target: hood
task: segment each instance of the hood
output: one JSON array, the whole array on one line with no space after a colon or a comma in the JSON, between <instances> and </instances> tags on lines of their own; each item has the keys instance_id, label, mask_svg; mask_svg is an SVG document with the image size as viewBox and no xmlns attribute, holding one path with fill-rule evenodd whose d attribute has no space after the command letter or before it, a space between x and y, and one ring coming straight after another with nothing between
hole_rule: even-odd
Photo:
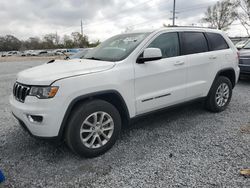
<instances>
[{"instance_id":1,"label":"hood","mask_svg":"<svg viewBox=\"0 0 250 188\"><path fill-rule=\"evenodd\" d=\"M23 71L18 74L17 79L18 82L29 85L49 85L56 80L74 76L83 75L99 72L107 70L112 68L115 66L115 62L100 61L84 59L75 59L71 60L57 60L52 63L40 65Z\"/></svg>"},{"instance_id":2,"label":"hood","mask_svg":"<svg viewBox=\"0 0 250 188\"><path fill-rule=\"evenodd\" d=\"M240 57L250 57L250 49L241 49L239 52Z\"/></svg>"}]
</instances>

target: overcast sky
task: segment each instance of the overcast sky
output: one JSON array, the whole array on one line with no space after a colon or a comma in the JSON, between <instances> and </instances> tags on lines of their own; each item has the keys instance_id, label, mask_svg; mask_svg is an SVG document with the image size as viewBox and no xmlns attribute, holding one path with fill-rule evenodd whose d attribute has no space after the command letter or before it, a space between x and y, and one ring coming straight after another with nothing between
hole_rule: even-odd
<instances>
[{"instance_id":1,"label":"overcast sky","mask_svg":"<svg viewBox=\"0 0 250 188\"><path fill-rule=\"evenodd\" d=\"M169 18L172 16L170 11L172 10L173 4L173 0L14 0L0 0L0 35L12 34L22 39L25 39L36 36L41 37L48 33L57 33L61 36L77 31L80 32L80 20L83 19L83 33L89 36L92 41L99 39L101 41L113 35L123 32L128 28L133 29L157 28L162 27L163 23L168 24L172 22ZM176 9L178 12L176 23L178 25L190 25L192 24L200 26L202 25L201 20L207 7L214 4L217 0L176 0ZM245 36L246 34L245 30L239 25L234 25L227 33L232 36L238 35Z\"/></svg>"}]
</instances>

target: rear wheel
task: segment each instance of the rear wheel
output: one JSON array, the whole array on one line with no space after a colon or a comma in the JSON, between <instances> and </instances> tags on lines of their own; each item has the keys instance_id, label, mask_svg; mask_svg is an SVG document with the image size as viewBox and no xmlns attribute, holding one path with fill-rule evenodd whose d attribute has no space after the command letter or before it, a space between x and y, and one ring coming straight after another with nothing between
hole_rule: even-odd
<instances>
[{"instance_id":1,"label":"rear wheel","mask_svg":"<svg viewBox=\"0 0 250 188\"><path fill-rule=\"evenodd\" d=\"M207 97L206 101L206 105L207 109L213 112L220 112L226 109L231 100L232 94L232 84L230 80L227 77L221 76L216 79L216 80L213 84L211 89Z\"/></svg>"},{"instance_id":2,"label":"rear wheel","mask_svg":"<svg viewBox=\"0 0 250 188\"><path fill-rule=\"evenodd\" d=\"M68 145L73 151L81 156L88 157L95 157L104 153L112 147L116 141L119 135L121 128L121 120L120 115L117 109L111 104L105 101L101 100L94 100L86 102L82 105L73 111L72 115L67 128L66 133L66 141Z\"/></svg>"}]
</instances>

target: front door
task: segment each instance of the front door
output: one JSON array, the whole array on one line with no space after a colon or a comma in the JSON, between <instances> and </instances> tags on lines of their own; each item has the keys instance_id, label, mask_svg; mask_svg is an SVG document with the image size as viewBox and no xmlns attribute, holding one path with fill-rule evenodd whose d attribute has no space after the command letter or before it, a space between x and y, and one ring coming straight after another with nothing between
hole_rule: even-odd
<instances>
[{"instance_id":1,"label":"front door","mask_svg":"<svg viewBox=\"0 0 250 188\"><path fill-rule=\"evenodd\" d=\"M185 100L186 92L187 65L185 56L180 56L180 52L179 41L178 33L174 32L169 32L163 33L155 37L148 47L155 48L160 48L162 52L163 58L159 60L146 62L143 64L135 64L135 90L137 114L141 114L150 111L159 109L168 106L181 102Z\"/></svg>"}]
</instances>

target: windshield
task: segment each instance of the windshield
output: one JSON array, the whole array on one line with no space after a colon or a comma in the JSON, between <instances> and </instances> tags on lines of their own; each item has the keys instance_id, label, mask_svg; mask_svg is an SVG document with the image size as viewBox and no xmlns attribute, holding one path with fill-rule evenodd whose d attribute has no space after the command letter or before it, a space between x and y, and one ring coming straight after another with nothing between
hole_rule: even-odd
<instances>
[{"instance_id":1,"label":"windshield","mask_svg":"<svg viewBox=\"0 0 250 188\"><path fill-rule=\"evenodd\" d=\"M105 61L120 61L124 59L129 56L132 51L144 40L149 33L133 33L131 34L123 34L115 36L107 40L102 43L97 47L89 52L84 56L84 59L91 59Z\"/></svg>"},{"instance_id":2,"label":"windshield","mask_svg":"<svg viewBox=\"0 0 250 188\"><path fill-rule=\"evenodd\" d=\"M250 49L250 41L249 41L244 45L243 49Z\"/></svg>"},{"instance_id":3,"label":"windshield","mask_svg":"<svg viewBox=\"0 0 250 188\"><path fill-rule=\"evenodd\" d=\"M69 57L71 59L77 59L82 58L87 54L90 49L83 49L83 50Z\"/></svg>"}]
</instances>

